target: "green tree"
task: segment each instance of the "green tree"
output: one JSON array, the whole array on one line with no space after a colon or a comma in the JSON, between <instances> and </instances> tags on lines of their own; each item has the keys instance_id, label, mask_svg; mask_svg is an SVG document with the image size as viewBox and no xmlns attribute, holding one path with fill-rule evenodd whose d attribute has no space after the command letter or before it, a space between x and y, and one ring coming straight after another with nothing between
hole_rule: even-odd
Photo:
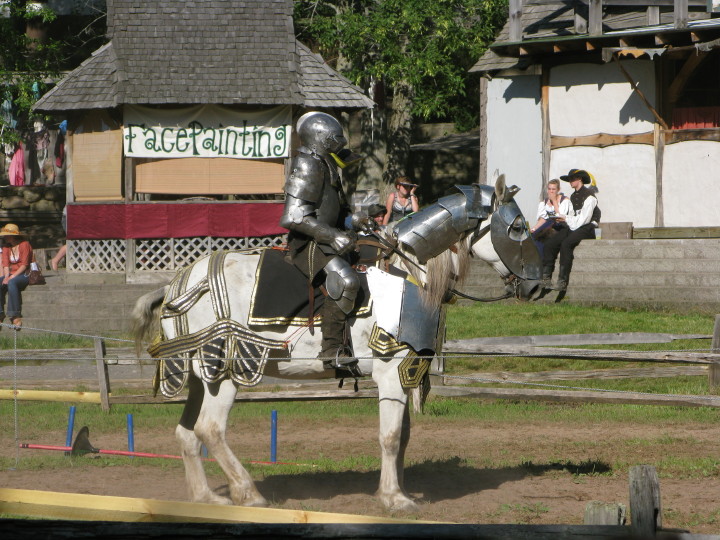
<instances>
[{"instance_id":1,"label":"green tree","mask_svg":"<svg viewBox=\"0 0 720 540\"><path fill-rule=\"evenodd\" d=\"M32 122L36 117L31 112L31 108L40 96L59 78L62 71L75 68L103 43L105 32L105 14L101 12L59 17L43 2L33 2L26 0L0 0L0 103L11 104L11 110L3 109L0 119L0 143L14 143L22 139L25 133L32 130Z\"/></svg>"},{"instance_id":2,"label":"green tree","mask_svg":"<svg viewBox=\"0 0 720 540\"><path fill-rule=\"evenodd\" d=\"M318 47L325 57L355 83L366 89L375 84L385 89L386 97L392 97L392 105L387 122L387 156L383 179L388 182L405 171L409 154L410 137L414 120L452 120L462 132L478 125L477 77L468 73L469 69L485 51L507 16L507 0L295 0L295 24L301 40Z\"/></svg>"}]
</instances>

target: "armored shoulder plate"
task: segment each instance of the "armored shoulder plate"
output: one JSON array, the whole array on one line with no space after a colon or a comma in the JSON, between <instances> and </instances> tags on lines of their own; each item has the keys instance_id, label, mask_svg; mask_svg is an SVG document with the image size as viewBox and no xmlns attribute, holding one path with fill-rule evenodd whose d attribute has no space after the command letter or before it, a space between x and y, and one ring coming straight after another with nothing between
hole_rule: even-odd
<instances>
[{"instance_id":1,"label":"armored shoulder plate","mask_svg":"<svg viewBox=\"0 0 720 540\"><path fill-rule=\"evenodd\" d=\"M322 198L325 172L325 166L321 160L308 154L300 153L293 160L291 164L291 170L286 182L284 189L286 193L296 198L313 203L320 203Z\"/></svg>"}]
</instances>

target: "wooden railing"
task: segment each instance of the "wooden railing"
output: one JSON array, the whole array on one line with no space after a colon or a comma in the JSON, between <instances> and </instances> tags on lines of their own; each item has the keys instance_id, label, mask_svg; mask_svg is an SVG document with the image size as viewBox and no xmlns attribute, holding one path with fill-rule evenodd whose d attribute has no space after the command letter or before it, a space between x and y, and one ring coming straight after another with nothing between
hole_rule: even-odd
<instances>
[{"instance_id":1,"label":"wooden railing","mask_svg":"<svg viewBox=\"0 0 720 540\"><path fill-rule=\"evenodd\" d=\"M603 6L611 6L634 7L639 10L645 9L647 16L647 26L660 25L660 8L673 6L673 26L677 29L687 28L689 19L689 7L703 7L707 8L708 4L707 0L585 0L581 9L574 9L575 34L588 34L592 36L599 36L603 34ZM518 42L522 40L522 15L523 5L541 4L546 0L509 0L510 42Z\"/></svg>"}]
</instances>

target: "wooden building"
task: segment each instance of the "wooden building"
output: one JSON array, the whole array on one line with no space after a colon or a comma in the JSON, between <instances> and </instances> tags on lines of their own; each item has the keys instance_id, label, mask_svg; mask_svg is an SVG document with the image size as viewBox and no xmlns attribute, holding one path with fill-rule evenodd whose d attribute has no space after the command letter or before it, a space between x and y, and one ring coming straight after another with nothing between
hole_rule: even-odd
<instances>
[{"instance_id":1,"label":"wooden building","mask_svg":"<svg viewBox=\"0 0 720 540\"><path fill-rule=\"evenodd\" d=\"M495 42L471 70L481 74L481 183L489 180L496 169L507 174L508 181L524 188L516 197L529 220L533 221L547 181L575 168L586 169L596 177L603 222L631 223L635 227L720 227L720 21L717 0L510 0L510 18Z\"/></svg>"},{"instance_id":2,"label":"wooden building","mask_svg":"<svg viewBox=\"0 0 720 540\"><path fill-rule=\"evenodd\" d=\"M278 226L287 163L296 143L291 136L294 120L308 110L319 109L335 114L374 106L372 101L294 37L291 0L238 1L234 0L107 0L108 42L37 102L34 110L68 118L67 180L68 218L68 273L99 272L124 273L129 281L147 279L149 273L173 271L216 249L252 248L279 244L285 231Z\"/></svg>"}]
</instances>

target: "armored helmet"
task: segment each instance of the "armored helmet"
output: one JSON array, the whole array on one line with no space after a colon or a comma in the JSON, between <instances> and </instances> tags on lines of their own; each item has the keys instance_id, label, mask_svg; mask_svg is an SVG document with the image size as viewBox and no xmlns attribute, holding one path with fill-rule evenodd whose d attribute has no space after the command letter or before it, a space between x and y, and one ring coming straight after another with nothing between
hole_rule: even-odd
<instances>
[{"instance_id":1,"label":"armored helmet","mask_svg":"<svg viewBox=\"0 0 720 540\"><path fill-rule=\"evenodd\" d=\"M336 153L346 145L347 141L343 134L342 128L339 122L332 116L328 114L320 112L309 112L300 117L296 125L296 129L301 142L307 148L311 151L321 156L327 156L331 153Z\"/></svg>"}]
</instances>

